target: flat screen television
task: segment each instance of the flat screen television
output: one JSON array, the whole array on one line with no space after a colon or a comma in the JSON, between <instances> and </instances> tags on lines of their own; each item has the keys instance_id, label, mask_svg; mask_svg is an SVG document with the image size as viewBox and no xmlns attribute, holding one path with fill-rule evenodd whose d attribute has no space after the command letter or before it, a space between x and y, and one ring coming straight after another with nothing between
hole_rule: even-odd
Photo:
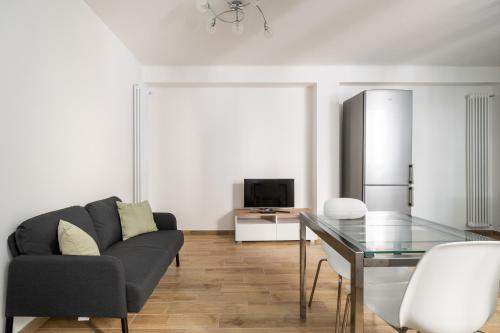
<instances>
[{"instance_id":1,"label":"flat screen television","mask_svg":"<svg viewBox=\"0 0 500 333\"><path fill-rule=\"evenodd\" d=\"M271 208L286 207L290 208L294 207L294 179L244 179L244 206L250 208Z\"/></svg>"}]
</instances>

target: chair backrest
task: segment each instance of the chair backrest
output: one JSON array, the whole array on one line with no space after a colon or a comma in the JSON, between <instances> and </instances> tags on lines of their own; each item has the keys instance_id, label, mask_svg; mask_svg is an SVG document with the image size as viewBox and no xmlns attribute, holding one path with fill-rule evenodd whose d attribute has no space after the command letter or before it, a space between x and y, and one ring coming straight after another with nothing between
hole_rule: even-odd
<instances>
[{"instance_id":1,"label":"chair backrest","mask_svg":"<svg viewBox=\"0 0 500 333\"><path fill-rule=\"evenodd\" d=\"M482 242L461 242L444 244L436 246L426 253L419 263L409 283L400 308L400 325L426 333L469 333L480 329L495 311L498 294L500 277L500 242L490 241Z\"/></svg>"},{"instance_id":2,"label":"chair backrest","mask_svg":"<svg viewBox=\"0 0 500 333\"><path fill-rule=\"evenodd\" d=\"M348 198L331 198L324 203L324 215L337 219L356 219L364 216L367 211L366 205L360 200ZM350 271L351 273L350 263L327 244L323 241L320 242L326 254L329 265L340 275L350 280Z\"/></svg>"},{"instance_id":3,"label":"chair backrest","mask_svg":"<svg viewBox=\"0 0 500 333\"><path fill-rule=\"evenodd\" d=\"M350 263L337 252L330 246L321 239L321 244L324 251L326 255L328 263L335 272L345 278L350 279L351 274L351 270Z\"/></svg>"},{"instance_id":4,"label":"chair backrest","mask_svg":"<svg viewBox=\"0 0 500 333\"><path fill-rule=\"evenodd\" d=\"M367 211L367 206L361 201L357 199L349 198L331 198L326 201L324 205L324 215L338 219L357 219L362 217L366 215Z\"/></svg>"}]
</instances>

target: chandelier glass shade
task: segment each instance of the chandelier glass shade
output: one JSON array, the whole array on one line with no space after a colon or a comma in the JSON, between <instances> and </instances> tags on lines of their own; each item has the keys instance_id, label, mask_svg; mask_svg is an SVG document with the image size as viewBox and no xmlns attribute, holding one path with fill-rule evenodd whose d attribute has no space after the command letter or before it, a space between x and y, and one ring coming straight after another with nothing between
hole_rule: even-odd
<instances>
[{"instance_id":1,"label":"chandelier glass shade","mask_svg":"<svg viewBox=\"0 0 500 333\"><path fill-rule=\"evenodd\" d=\"M260 15L263 21L263 29L266 36L270 36L271 32L265 15L260 5L261 0L224 0L227 6L227 9L217 12L211 4L214 0L196 0L196 6L199 11L205 13L209 12L211 15L207 25L207 31L210 33L215 33L217 25L220 22L230 24L232 25L232 31L236 34L242 34L244 30L243 22L246 17L246 13L245 11L249 6L255 8Z\"/></svg>"}]
</instances>

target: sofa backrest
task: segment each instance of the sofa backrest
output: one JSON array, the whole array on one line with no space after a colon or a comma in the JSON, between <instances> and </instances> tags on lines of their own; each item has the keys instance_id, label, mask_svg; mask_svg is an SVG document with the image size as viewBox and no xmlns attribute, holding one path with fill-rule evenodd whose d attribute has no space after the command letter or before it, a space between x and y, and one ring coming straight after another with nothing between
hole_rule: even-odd
<instances>
[{"instance_id":1,"label":"sofa backrest","mask_svg":"<svg viewBox=\"0 0 500 333\"><path fill-rule=\"evenodd\" d=\"M117 242L122 240L121 224L116 203L118 201L122 201L117 197L111 197L109 198L92 202L86 205L85 208L91 217L98 237L98 245L101 252Z\"/></svg>"},{"instance_id":2,"label":"sofa backrest","mask_svg":"<svg viewBox=\"0 0 500 333\"><path fill-rule=\"evenodd\" d=\"M15 235L15 244L20 255L21 254L47 255L54 254L60 254L57 231L59 222L62 219L77 226L89 234L97 243L98 239L92 220L86 209L80 206L73 206L67 208L43 214L29 219L20 224L16 230Z\"/></svg>"}]
</instances>

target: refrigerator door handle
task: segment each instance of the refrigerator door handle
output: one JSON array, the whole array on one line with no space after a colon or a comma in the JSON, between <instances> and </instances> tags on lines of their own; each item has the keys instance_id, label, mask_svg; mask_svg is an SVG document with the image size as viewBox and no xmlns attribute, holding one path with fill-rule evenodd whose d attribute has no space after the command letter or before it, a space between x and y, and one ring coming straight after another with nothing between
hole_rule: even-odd
<instances>
[{"instance_id":1,"label":"refrigerator door handle","mask_svg":"<svg viewBox=\"0 0 500 333\"><path fill-rule=\"evenodd\" d=\"M408 205L411 207L413 207L414 204L413 199L413 187L411 186L409 187L408 188Z\"/></svg>"},{"instance_id":2,"label":"refrigerator door handle","mask_svg":"<svg viewBox=\"0 0 500 333\"><path fill-rule=\"evenodd\" d=\"M410 164L409 167L409 171L408 180L409 184L413 184L413 164Z\"/></svg>"}]
</instances>

